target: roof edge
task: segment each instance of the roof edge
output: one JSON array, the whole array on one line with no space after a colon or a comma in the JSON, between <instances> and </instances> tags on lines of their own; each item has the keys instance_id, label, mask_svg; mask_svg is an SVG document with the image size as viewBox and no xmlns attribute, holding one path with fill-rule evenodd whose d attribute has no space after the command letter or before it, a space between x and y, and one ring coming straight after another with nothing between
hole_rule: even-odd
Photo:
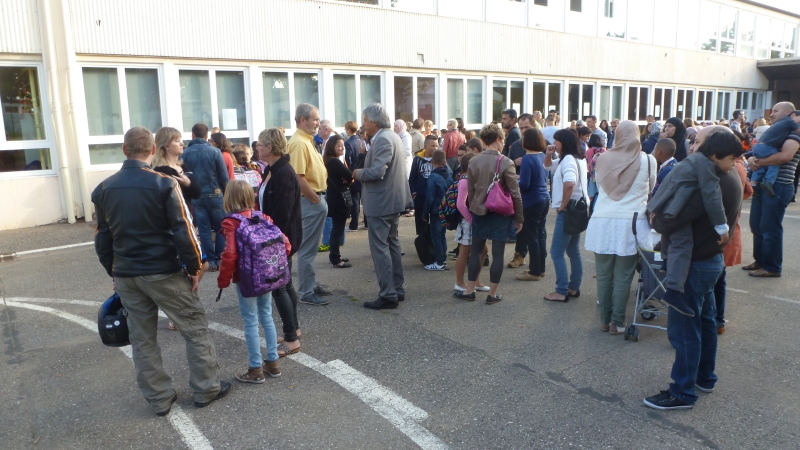
<instances>
[{"instance_id":1,"label":"roof edge","mask_svg":"<svg viewBox=\"0 0 800 450\"><path fill-rule=\"evenodd\" d=\"M739 0L740 2L749 4L755 6L791 16L800 19L800 14L785 10L778 7L773 6L764 4L760 2L752 0Z\"/></svg>"}]
</instances>

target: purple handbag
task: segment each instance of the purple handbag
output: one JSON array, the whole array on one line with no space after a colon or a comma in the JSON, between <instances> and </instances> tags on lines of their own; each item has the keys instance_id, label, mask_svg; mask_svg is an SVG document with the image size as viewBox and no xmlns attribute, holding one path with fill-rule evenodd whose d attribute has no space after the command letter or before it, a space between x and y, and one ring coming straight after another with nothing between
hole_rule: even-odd
<instances>
[{"instance_id":1,"label":"purple handbag","mask_svg":"<svg viewBox=\"0 0 800 450\"><path fill-rule=\"evenodd\" d=\"M488 189L485 207L490 211L505 216L509 216L514 214L514 207L513 200L510 194L500 183L499 165L504 155L500 155L497 161L495 175Z\"/></svg>"}]
</instances>

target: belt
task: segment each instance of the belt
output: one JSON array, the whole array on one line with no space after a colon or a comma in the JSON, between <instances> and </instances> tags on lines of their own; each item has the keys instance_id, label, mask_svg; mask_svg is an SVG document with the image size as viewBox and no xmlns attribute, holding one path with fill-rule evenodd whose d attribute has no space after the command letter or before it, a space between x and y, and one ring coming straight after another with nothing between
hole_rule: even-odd
<instances>
[{"instance_id":1,"label":"belt","mask_svg":"<svg viewBox=\"0 0 800 450\"><path fill-rule=\"evenodd\" d=\"M326 195L326 192L324 191L320 192L314 192L319 196Z\"/></svg>"}]
</instances>

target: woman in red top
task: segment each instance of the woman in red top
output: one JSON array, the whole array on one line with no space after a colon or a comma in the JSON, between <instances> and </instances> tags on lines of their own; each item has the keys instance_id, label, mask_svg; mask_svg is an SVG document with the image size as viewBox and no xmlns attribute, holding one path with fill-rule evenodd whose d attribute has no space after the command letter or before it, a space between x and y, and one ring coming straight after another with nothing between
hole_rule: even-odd
<instances>
[{"instance_id":1,"label":"woman in red top","mask_svg":"<svg viewBox=\"0 0 800 450\"><path fill-rule=\"evenodd\" d=\"M256 297L244 297L239 289L238 258L236 231L240 224L240 220L229 216L222 221L222 232L226 238L226 247L222 255L218 280L218 288L223 289L229 286L232 281L237 284L236 288L240 309L240 313L244 323L244 332L249 358L248 371L234 375L241 382L261 384L265 382L265 373L272 377L279 377L281 373L279 365L278 345L276 331L272 316L272 292ZM224 209L229 214L238 214L247 218L252 217L253 191L249 184L242 180L232 180L228 183L224 196ZM258 328L260 322L264 331L267 348L267 356L262 364L260 342ZM292 251L288 238L284 235L287 256ZM269 216L263 216L271 223Z\"/></svg>"},{"instance_id":2,"label":"woman in red top","mask_svg":"<svg viewBox=\"0 0 800 450\"><path fill-rule=\"evenodd\" d=\"M215 133L210 136L209 143L212 146L221 150L224 161L227 169L229 180L234 180L234 161L232 151L232 145L225 135L222 133Z\"/></svg>"}]
</instances>

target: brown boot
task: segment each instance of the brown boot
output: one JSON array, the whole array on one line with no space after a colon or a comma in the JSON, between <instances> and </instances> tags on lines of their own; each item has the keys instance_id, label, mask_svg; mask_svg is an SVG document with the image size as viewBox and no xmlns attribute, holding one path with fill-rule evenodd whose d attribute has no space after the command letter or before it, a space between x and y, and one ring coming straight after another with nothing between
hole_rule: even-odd
<instances>
[{"instance_id":1,"label":"brown boot","mask_svg":"<svg viewBox=\"0 0 800 450\"><path fill-rule=\"evenodd\" d=\"M520 253L516 252L515 253L513 258L507 265L507 267L512 268L517 268L522 265L524 264L524 258Z\"/></svg>"},{"instance_id":2,"label":"brown boot","mask_svg":"<svg viewBox=\"0 0 800 450\"><path fill-rule=\"evenodd\" d=\"M261 384L265 382L264 372L261 366L256 368L249 368L248 371L235 375L236 379L241 382L248 383Z\"/></svg>"},{"instance_id":3,"label":"brown boot","mask_svg":"<svg viewBox=\"0 0 800 450\"><path fill-rule=\"evenodd\" d=\"M274 361L272 362L264 360L263 369L264 374L268 375L271 377L276 378L281 376L281 372L280 367L279 360Z\"/></svg>"}]
</instances>

